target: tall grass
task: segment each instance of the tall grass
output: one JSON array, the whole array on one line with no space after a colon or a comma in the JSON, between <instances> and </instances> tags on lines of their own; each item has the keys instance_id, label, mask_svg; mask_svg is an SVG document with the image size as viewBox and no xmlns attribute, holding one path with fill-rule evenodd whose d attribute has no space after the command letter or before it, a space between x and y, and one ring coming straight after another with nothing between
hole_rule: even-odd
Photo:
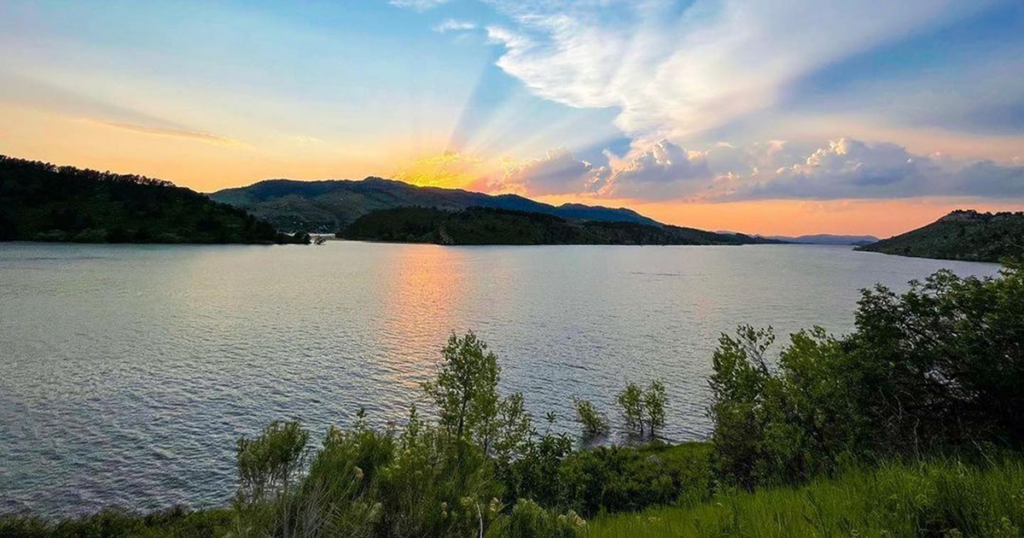
<instances>
[{"instance_id":1,"label":"tall grass","mask_svg":"<svg viewBox=\"0 0 1024 538\"><path fill-rule=\"evenodd\" d=\"M604 516L590 522L589 535L595 537L733 536L768 537L814 536L861 536L870 537L953 536L1020 537L1024 528L1024 459L1009 456L1001 461L972 467L953 459L908 463L890 463L874 469L863 467L847 470L834 479L820 478L802 487L761 489L753 493L720 493L708 503L652 509L641 513Z\"/></svg>"}]
</instances>

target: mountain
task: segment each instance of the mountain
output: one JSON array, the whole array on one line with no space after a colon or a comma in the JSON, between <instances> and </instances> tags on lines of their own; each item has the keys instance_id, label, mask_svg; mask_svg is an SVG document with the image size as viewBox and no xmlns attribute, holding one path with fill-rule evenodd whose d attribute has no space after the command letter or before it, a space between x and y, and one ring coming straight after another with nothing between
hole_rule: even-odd
<instances>
[{"instance_id":1,"label":"mountain","mask_svg":"<svg viewBox=\"0 0 1024 538\"><path fill-rule=\"evenodd\" d=\"M551 214L492 208L474 207L456 211L425 207L401 207L374 211L360 217L336 235L341 238L357 240L465 245L615 244L630 245L732 245L771 242L742 235L727 235L688 228L632 222L565 219Z\"/></svg>"},{"instance_id":2,"label":"mountain","mask_svg":"<svg viewBox=\"0 0 1024 538\"><path fill-rule=\"evenodd\" d=\"M927 226L859 248L858 250L907 256L959 260L997 262L1005 258L1024 256L1024 212L981 213L971 210L956 210Z\"/></svg>"},{"instance_id":3,"label":"mountain","mask_svg":"<svg viewBox=\"0 0 1024 538\"><path fill-rule=\"evenodd\" d=\"M226 189L211 194L210 199L245 209L281 229L332 233L341 230L362 216L377 210L414 206L453 210L479 207L541 213L572 220L586 220L610 222L630 222L657 226L661 224L631 210L622 208L617 209L577 204L549 205L515 195L490 195L462 190L431 187L419 187L398 181L370 177L363 180L300 181L279 179L263 181L246 187Z\"/></svg>"},{"instance_id":4,"label":"mountain","mask_svg":"<svg viewBox=\"0 0 1024 538\"><path fill-rule=\"evenodd\" d=\"M769 236L770 238L789 243L827 245L852 245L857 246L870 244L878 241L879 238L868 235L844 235L822 234L816 234L812 235L805 235L793 237L785 236Z\"/></svg>"},{"instance_id":5,"label":"mountain","mask_svg":"<svg viewBox=\"0 0 1024 538\"><path fill-rule=\"evenodd\" d=\"M0 156L0 240L68 241L93 243L116 242L159 243L280 243L308 241L308 235L297 238L278 233L272 225L247 214L244 210L210 200L206 195L162 181L135 175L123 175Z\"/></svg>"}]
</instances>

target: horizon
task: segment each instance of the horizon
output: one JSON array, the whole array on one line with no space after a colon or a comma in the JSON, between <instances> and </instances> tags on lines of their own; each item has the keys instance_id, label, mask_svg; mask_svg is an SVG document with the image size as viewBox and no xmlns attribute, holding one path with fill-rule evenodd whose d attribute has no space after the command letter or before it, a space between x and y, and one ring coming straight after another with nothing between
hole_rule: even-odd
<instances>
[{"instance_id":1,"label":"horizon","mask_svg":"<svg viewBox=\"0 0 1024 538\"><path fill-rule=\"evenodd\" d=\"M270 2L152 3L142 6L115 3L10 2L0 6L0 43L10 52L0 62L0 153L20 158L155 177L205 193L274 178L301 180L376 177L491 194L513 193L554 205L573 203L627 208L666 224L765 235L819 234L893 236L928 224L953 210L1018 211L1024 208L1024 82L1014 74L1024 69L1024 5L1008 0L967 3L918 0L880 7L837 3L696 1L507 2L503 0L383 0L353 4L313 2L284 6ZM817 30L793 33L795 25Z\"/></svg>"}]
</instances>

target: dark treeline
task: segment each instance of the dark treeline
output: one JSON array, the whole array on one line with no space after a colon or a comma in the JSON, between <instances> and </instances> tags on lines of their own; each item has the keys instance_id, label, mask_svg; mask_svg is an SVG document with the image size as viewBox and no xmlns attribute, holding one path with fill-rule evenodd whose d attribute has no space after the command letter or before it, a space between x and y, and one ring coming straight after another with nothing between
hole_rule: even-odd
<instances>
[{"instance_id":1,"label":"dark treeline","mask_svg":"<svg viewBox=\"0 0 1024 538\"><path fill-rule=\"evenodd\" d=\"M709 413L715 424L708 442L669 446L656 436L667 420L665 388L656 379L645 385L630 383L617 395L623 425L639 444L594 447L589 441L611 429L605 412L589 401L574 399L581 437L552 433L553 415L537 421L525 409L522 393L499 394L501 370L496 356L473 334L448 339L434 380L422 386L437 419L424 420L414 405L403 428L371 429L362 412L348 429L331 428L316 447L299 422L276 422L236 446L239 484L232 507L198 512L175 510L142 516L113 511L53 524L31 517L0 518L0 534L14 536L494 536L533 537L602 535L601 517L663 505L704 510L704 519L679 522L715 535L784 536L783 528L858 536L858 528L875 529L866 535L1019 536L1024 523L1024 505L1003 500L1019 490L985 490L983 481L999 480L1003 487L1024 489L1022 466L1024 361L1024 266L1010 264L998 278L960 278L942 271L900 295L882 287L864 291L858 306L855 331L837 338L817 328L796 334L777 357L769 351L774 339L771 330L741 326L736 336L723 335L714 356ZM765 491L789 491L811 482L823 496L806 501L816 512L773 516L771 497L758 500L759 521L722 520L708 515L726 504L736 507ZM820 514L848 506L873 507L828 522ZM830 489L820 481L842 476L860 489ZM893 462L921 462L922 475L892 467ZM870 492L910 492L878 499ZM882 469L850 476L844 469ZM958 483L974 487L972 496L957 490ZM843 498L843 491L857 491L862 498Z\"/></svg>"},{"instance_id":2,"label":"dark treeline","mask_svg":"<svg viewBox=\"0 0 1024 538\"><path fill-rule=\"evenodd\" d=\"M372 241L444 244L449 245L515 245L582 244L663 245L733 245L773 241L757 239L742 235L720 234L690 228L629 222L570 220L547 214L504 209L473 207L456 211L427 207L401 207L375 211L360 217L337 234L338 238Z\"/></svg>"},{"instance_id":3,"label":"dark treeline","mask_svg":"<svg viewBox=\"0 0 1024 538\"><path fill-rule=\"evenodd\" d=\"M204 195L168 182L136 175L123 175L0 156L0 240L67 241L94 243L278 243L309 242L305 234L288 235L277 232L273 226L233 207L212 201Z\"/></svg>"}]
</instances>

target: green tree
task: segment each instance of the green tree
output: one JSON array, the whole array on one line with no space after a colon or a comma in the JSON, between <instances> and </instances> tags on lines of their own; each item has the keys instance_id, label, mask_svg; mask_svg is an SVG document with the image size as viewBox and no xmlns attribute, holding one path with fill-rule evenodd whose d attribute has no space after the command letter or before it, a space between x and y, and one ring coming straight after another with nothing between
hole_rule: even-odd
<instances>
[{"instance_id":1,"label":"green tree","mask_svg":"<svg viewBox=\"0 0 1024 538\"><path fill-rule=\"evenodd\" d=\"M666 417L666 413L665 409L667 401L666 389L661 381L657 380L653 380L650 384L644 394L644 408L646 412L647 422L651 436L655 436L658 430L664 426Z\"/></svg>"},{"instance_id":2,"label":"green tree","mask_svg":"<svg viewBox=\"0 0 1024 538\"><path fill-rule=\"evenodd\" d=\"M621 408L622 413L629 431L638 433L643 436L644 428L645 415L643 393L639 386L634 383L630 383L617 395L617 400Z\"/></svg>"},{"instance_id":3,"label":"green tree","mask_svg":"<svg viewBox=\"0 0 1024 538\"><path fill-rule=\"evenodd\" d=\"M461 338L452 333L442 353L443 359L435 380L423 384L424 390L439 408L439 424L449 435L459 440L475 440L487 450L493 438L493 430L499 407L499 396L497 390L500 371L496 356L487 350L487 345L471 332Z\"/></svg>"},{"instance_id":4,"label":"green tree","mask_svg":"<svg viewBox=\"0 0 1024 538\"><path fill-rule=\"evenodd\" d=\"M608 429L608 424L605 418L590 401L574 397L573 402L576 413L576 420L581 426L586 437L595 437L607 433Z\"/></svg>"}]
</instances>

